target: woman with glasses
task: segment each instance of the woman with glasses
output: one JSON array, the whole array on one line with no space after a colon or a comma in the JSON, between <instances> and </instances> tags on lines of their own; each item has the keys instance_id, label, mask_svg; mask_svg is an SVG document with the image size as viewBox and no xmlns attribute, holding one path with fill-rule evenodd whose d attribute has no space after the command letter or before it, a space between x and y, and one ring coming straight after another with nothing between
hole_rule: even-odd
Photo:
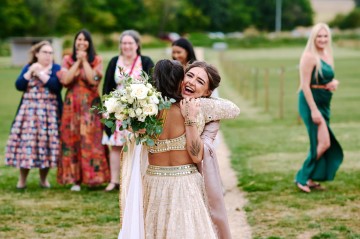
<instances>
[{"instance_id":1,"label":"woman with glasses","mask_svg":"<svg viewBox=\"0 0 360 239\"><path fill-rule=\"evenodd\" d=\"M107 68L103 88L103 94L107 94L116 89L123 89L123 79L120 75L120 68L122 68L125 73L136 78L140 76L143 71L149 74L154 65L152 60L149 57L141 55L140 44L140 36L138 32L133 30L126 30L121 34L119 44L119 55L113 57L110 61ZM110 147L109 155L111 178L111 180L105 190L107 192L120 189L119 188L120 158L122 147L125 141L124 139L126 132L119 130L122 121L117 121L117 127L115 132L111 132L111 129L106 127L105 133L103 136L102 143Z\"/></svg>"},{"instance_id":2,"label":"woman with glasses","mask_svg":"<svg viewBox=\"0 0 360 239\"><path fill-rule=\"evenodd\" d=\"M15 118L12 125L10 135L7 144L5 156L7 165L16 167L20 169L20 175L16 187L21 190L26 188L26 182L28 174L31 168L39 168L40 179L39 186L43 188L50 188L50 184L47 179L49 169L57 166L57 161L60 153L59 130L59 125L62 107L61 92L62 86L56 74L60 69L60 65L53 63L53 49L49 41L42 41L32 47L30 51L30 61L22 70L15 83L17 90L24 92Z\"/></svg>"}]
</instances>

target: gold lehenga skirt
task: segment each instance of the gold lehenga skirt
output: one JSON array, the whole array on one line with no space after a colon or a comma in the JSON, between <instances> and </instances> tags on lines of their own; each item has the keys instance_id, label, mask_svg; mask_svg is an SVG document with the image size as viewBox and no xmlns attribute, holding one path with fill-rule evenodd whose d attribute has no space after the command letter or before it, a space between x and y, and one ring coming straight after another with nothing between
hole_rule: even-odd
<instances>
[{"instance_id":1,"label":"gold lehenga skirt","mask_svg":"<svg viewBox=\"0 0 360 239\"><path fill-rule=\"evenodd\" d=\"M205 192L203 179L194 164L176 166L168 167L149 165L144 178L144 214L146 239L211 239L217 238L213 227L205 197Z\"/></svg>"}]
</instances>

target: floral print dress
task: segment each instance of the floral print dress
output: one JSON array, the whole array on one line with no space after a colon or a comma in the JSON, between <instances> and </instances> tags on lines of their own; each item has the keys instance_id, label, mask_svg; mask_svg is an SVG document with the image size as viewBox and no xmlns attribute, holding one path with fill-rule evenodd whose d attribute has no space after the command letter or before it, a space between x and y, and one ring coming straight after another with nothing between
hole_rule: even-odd
<instances>
[{"instance_id":1,"label":"floral print dress","mask_svg":"<svg viewBox=\"0 0 360 239\"><path fill-rule=\"evenodd\" d=\"M57 179L60 184L77 184L81 183L93 186L109 182L110 178L109 168L107 163L105 147L101 143L103 127L100 121L101 115L96 112L90 111L90 108L100 102L98 90L98 86L91 85L86 81L84 69L81 69L76 75L74 80L70 85L66 86L68 89L66 93L63 110L63 114L61 122L61 140L62 148L61 157L59 161ZM97 55L91 65L92 68L101 74L102 66L102 59ZM62 67L68 70L74 63L73 59L68 55L64 57Z\"/></svg>"},{"instance_id":2,"label":"floral print dress","mask_svg":"<svg viewBox=\"0 0 360 239\"><path fill-rule=\"evenodd\" d=\"M5 160L7 165L25 169L38 168L49 168L56 167L60 149L59 134L59 130L60 108L56 92L51 91L38 77L32 77L28 82L19 107L17 114L13 123L7 144L5 156ZM58 81L54 72L50 72L51 81ZM23 70L22 74L26 72L29 66ZM56 89L60 92L61 86ZM25 81L21 75L20 80Z\"/></svg>"}]
</instances>

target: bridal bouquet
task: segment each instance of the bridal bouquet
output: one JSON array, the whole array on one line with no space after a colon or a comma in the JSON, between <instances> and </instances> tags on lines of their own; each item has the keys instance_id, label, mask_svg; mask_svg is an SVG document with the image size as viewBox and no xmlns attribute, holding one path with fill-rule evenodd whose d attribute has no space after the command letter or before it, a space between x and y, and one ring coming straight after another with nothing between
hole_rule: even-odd
<instances>
[{"instance_id":1,"label":"bridal bouquet","mask_svg":"<svg viewBox=\"0 0 360 239\"><path fill-rule=\"evenodd\" d=\"M163 98L159 92L149 82L149 77L144 71L139 79L133 78L120 69L120 73L123 80L124 89L115 90L102 97L102 106L92 108L98 110L106 117L101 121L114 132L116 128L116 120L122 121L120 130L123 130L131 128L131 132L129 136L133 135L136 141L136 144L145 143L150 146L154 146L154 140L162 131L163 121L157 117L160 110L170 108L171 104L176 101L172 99Z\"/></svg>"}]
</instances>

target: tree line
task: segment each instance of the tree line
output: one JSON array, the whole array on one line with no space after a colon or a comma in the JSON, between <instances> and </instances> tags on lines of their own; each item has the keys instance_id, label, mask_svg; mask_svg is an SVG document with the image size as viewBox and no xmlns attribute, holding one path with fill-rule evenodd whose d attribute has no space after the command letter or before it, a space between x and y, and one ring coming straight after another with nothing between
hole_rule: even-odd
<instances>
[{"instance_id":1,"label":"tree line","mask_svg":"<svg viewBox=\"0 0 360 239\"><path fill-rule=\"evenodd\" d=\"M86 28L93 32L109 33L121 31L125 29L136 29L141 32L156 35L166 32L176 32L180 33L206 31L218 31L227 32L242 31L249 27L254 27L260 30L273 31L275 27L276 0L154 0L35 0L0 0L0 21L4 24L0 30L0 38L3 39L12 36L36 36L72 34L82 28ZM297 26L310 26L313 22L313 11L309 0L282 0L282 30L290 30Z\"/></svg>"}]
</instances>

